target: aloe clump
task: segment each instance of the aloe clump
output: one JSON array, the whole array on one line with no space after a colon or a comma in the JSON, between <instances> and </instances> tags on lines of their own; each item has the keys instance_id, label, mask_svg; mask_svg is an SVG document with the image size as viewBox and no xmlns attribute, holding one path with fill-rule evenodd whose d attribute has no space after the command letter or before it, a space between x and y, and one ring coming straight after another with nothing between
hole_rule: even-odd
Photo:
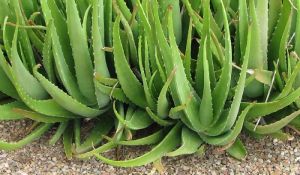
<instances>
[{"instance_id":1,"label":"aloe clump","mask_svg":"<svg viewBox=\"0 0 300 175\"><path fill-rule=\"evenodd\" d=\"M35 122L31 133L22 140L11 143L0 141L0 149L11 150L19 148L39 137L53 127L57 130L48 143L54 144L62 137L66 157L87 158L93 156L109 164L125 167L139 166L159 160L164 156L172 157L189 154L200 154L207 145L221 147L234 157L241 160L245 158L247 152L240 138L242 130L251 135L258 137L267 135L286 140L289 135L282 130L286 125L295 129L300 129L299 108L300 32L299 0L242 0L238 1L198 0L88 0L46 0L25 2L16 0L2 0L0 4L1 47L0 58L0 120L14 120L29 119ZM108 159L102 153L121 146L142 146L153 145L152 150L135 159L119 161ZM82 131L88 124L94 124L82 139Z\"/></svg>"}]
</instances>

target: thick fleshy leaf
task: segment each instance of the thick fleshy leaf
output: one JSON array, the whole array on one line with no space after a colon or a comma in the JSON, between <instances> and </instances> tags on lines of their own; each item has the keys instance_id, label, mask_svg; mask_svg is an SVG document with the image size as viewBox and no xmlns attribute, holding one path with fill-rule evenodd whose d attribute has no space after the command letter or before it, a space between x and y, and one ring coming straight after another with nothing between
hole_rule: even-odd
<instances>
[{"instance_id":1,"label":"thick fleshy leaf","mask_svg":"<svg viewBox=\"0 0 300 175\"><path fill-rule=\"evenodd\" d=\"M271 102L263 103L255 103L253 107L249 112L247 116L247 121L251 121L255 119L275 112L280 110L296 101L299 98L300 94L300 88L298 88L287 96L279 100L276 100ZM248 105L250 103L241 103L242 107L244 107Z\"/></svg>"},{"instance_id":2,"label":"thick fleshy leaf","mask_svg":"<svg viewBox=\"0 0 300 175\"><path fill-rule=\"evenodd\" d=\"M19 115L25 117L23 118L27 118L38 122L47 123L54 123L65 122L69 120L66 118L46 116L38 113L36 112L31 111L22 109L15 107L17 108L12 109L13 112Z\"/></svg>"},{"instance_id":3,"label":"thick fleshy leaf","mask_svg":"<svg viewBox=\"0 0 300 175\"><path fill-rule=\"evenodd\" d=\"M212 93L213 104L214 112L214 124L218 121L223 109L230 89L230 85L232 70L232 50L230 34L228 22L228 20L225 14L226 14L224 7L224 5L222 5L222 9L224 21L225 33L225 56L224 65L222 69L222 72L219 79Z\"/></svg>"},{"instance_id":4,"label":"thick fleshy leaf","mask_svg":"<svg viewBox=\"0 0 300 175\"><path fill-rule=\"evenodd\" d=\"M56 102L66 109L78 115L84 116L87 117L96 117L105 112L107 110L102 110L91 108L79 102L75 99L70 96L53 84L48 80L41 74L37 71L38 67L35 67L34 70L34 74L40 82L45 89L46 89Z\"/></svg>"},{"instance_id":5,"label":"thick fleshy leaf","mask_svg":"<svg viewBox=\"0 0 300 175\"><path fill-rule=\"evenodd\" d=\"M161 142L150 151L140 157L134 159L122 161L116 161L108 159L98 154L95 154L96 157L106 163L116 166L123 167L127 167L140 166L145 165L154 161L162 157L167 153L174 149L180 142L180 139L177 137L181 130L181 125L179 122L178 124L174 126L171 130Z\"/></svg>"},{"instance_id":6,"label":"thick fleshy leaf","mask_svg":"<svg viewBox=\"0 0 300 175\"><path fill-rule=\"evenodd\" d=\"M103 95L105 94L114 99L122 102L125 103L129 104L130 102L130 101L126 96L124 92L121 88L114 86L110 87L112 86L107 86L100 83L96 80L95 83L96 88L102 93L103 93Z\"/></svg>"},{"instance_id":7,"label":"thick fleshy leaf","mask_svg":"<svg viewBox=\"0 0 300 175\"><path fill-rule=\"evenodd\" d=\"M204 142L205 142L212 145L221 145L221 146L229 144L234 141L238 136L242 130L244 122L245 119L249 111L253 106L253 104L251 104L248 106L242 111L237 120L234 127L229 131L225 133L222 135L211 137L200 133L200 135Z\"/></svg>"},{"instance_id":8,"label":"thick fleshy leaf","mask_svg":"<svg viewBox=\"0 0 300 175\"><path fill-rule=\"evenodd\" d=\"M25 108L26 110L26 106L21 102L17 101L9 103L8 104L0 105L0 111L1 115L0 116L0 120L17 120L25 118L21 115L14 112L13 111L14 108Z\"/></svg>"},{"instance_id":9,"label":"thick fleshy leaf","mask_svg":"<svg viewBox=\"0 0 300 175\"><path fill-rule=\"evenodd\" d=\"M245 160L245 159L247 155L247 151L245 147L239 138L234 142L234 144L229 147L226 151L229 155L239 160Z\"/></svg>"},{"instance_id":10,"label":"thick fleshy leaf","mask_svg":"<svg viewBox=\"0 0 300 175\"><path fill-rule=\"evenodd\" d=\"M85 140L80 146L76 147L76 153L82 153L90 150L99 145L103 139L103 135L106 135L112 129L113 125L113 119L111 116L107 115L108 116L104 116L101 118L95 120L97 120L95 125L93 129L91 131L89 135Z\"/></svg>"},{"instance_id":11,"label":"thick fleshy leaf","mask_svg":"<svg viewBox=\"0 0 300 175\"><path fill-rule=\"evenodd\" d=\"M89 51L88 45L88 41L86 40L85 33L81 24L81 20L79 15L75 1L76 0L68 0L66 2L67 24L69 36L73 54L73 60L74 58L76 76L79 89L84 96L92 102L96 102L93 80L93 67L91 57Z\"/></svg>"},{"instance_id":12,"label":"thick fleshy leaf","mask_svg":"<svg viewBox=\"0 0 300 175\"><path fill-rule=\"evenodd\" d=\"M48 97L48 93L43 89L41 85L37 80L26 68L22 62L17 49L18 33L18 27L15 31L14 37L11 50L11 57L12 71L16 79L16 80L29 95L36 99L44 99Z\"/></svg>"},{"instance_id":13,"label":"thick fleshy leaf","mask_svg":"<svg viewBox=\"0 0 300 175\"><path fill-rule=\"evenodd\" d=\"M185 127L183 127L181 136L182 142L180 147L174 151L171 152L166 155L172 157L176 156L190 154L196 153L203 142L199 135L195 132Z\"/></svg>"},{"instance_id":14,"label":"thick fleshy leaf","mask_svg":"<svg viewBox=\"0 0 300 175\"><path fill-rule=\"evenodd\" d=\"M256 126L256 125L250 122L245 122L245 126L248 130L252 130L256 133L261 134L268 134L273 133L278 131L287 125L294 119L300 115L300 111L297 111L285 117L280 120L273 123L264 125L260 125Z\"/></svg>"},{"instance_id":15,"label":"thick fleshy leaf","mask_svg":"<svg viewBox=\"0 0 300 175\"><path fill-rule=\"evenodd\" d=\"M135 76L131 69L129 64L126 59L121 41L120 36L119 25L120 21L120 17L118 17L114 25L113 40L114 38L114 54L115 66L119 81L124 92L128 98L129 100L133 102L139 106L144 108L147 106L146 102L146 98L144 93L144 89L139 81Z\"/></svg>"},{"instance_id":16,"label":"thick fleshy leaf","mask_svg":"<svg viewBox=\"0 0 300 175\"><path fill-rule=\"evenodd\" d=\"M148 113L144 110L139 109L134 111L132 114L131 118L129 120L125 120L123 116L122 118L119 113L116 109L115 105L115 101L113 107L114 108L114 112L116 116L120 123L121 122L127 128L131 129L132 130L138 130L146 128L152 124L153 122L153 120L149 117Z\"/></svg>"},{"instance_id":17,"label":"thick fleshy leaf","mask_svg":"<svg viewBox=\"0 0 300 175\"><path fill-rule=\"evenodd\" d=\"M159 142L164 138L166 133L165 130L162 129L158 131L148 136L147 136L137 139L125 141L119 141L116 143L120 145L133 146L150 145L151 145L155 144Z\"/></svg>"},{"instance_id":18,"label":"thick fleshy leaf","mask_svg":"<svg viewBox=\"0 0 300 175\"><path fill-rule=\"evenodd\" d=\"M68 126L69 122L62 122L58 127L55 133L51 138L49 141L50 146L51 145L54 145L61 137Z\"/></svg>"},{"instance_id":19,"label":"thick fleshy leaf","mask_svg":"<svg viewBox=\"0 0 300 175\"><path fill-rule=\"evenodd\" d=\"M63 142L65 154L66 156L69 160L72 159L72 147L73 133L73 129L71 125L69 125L66 129L64 133L63 134Z\"/></svg>"},{"instance_id":20,"label":"thick fleshy leaf","mask_svg":"<svg viewBox=\"0 0 300 175\"><path fill-rule=\"evenodd\" d=\"M5 150L9 151L10 150L14 150L22 147L29 143L30 143L42 136L43 134L51 128L52 124L41 124L40 126L33 131L27 136L21 140L16 142L10 142L0 141L0 148L1 150Z\"/></svg>"},{"instance_id":21,"label":"thick fleshy leaf","mask_svg":"<svg viewBox=\"0 0 300 175\"><path fill-rule=\"evenodd\" d=\"M173 28L173 24L172 20L169 20L168 27L169 32L170 46L169 45L166 38L165 38L161 23L159 18L158 11L158 4L154 0L153 5L153 15L155 23L155 27L157 40L157 45L162 55L162 60L164 61L166 72L169 76L176 67L176 73L171 84L170 89L175 105L178 106L187 103L189 100L189 103L183 111L185 114L181 116L181 120L185 123L189 123L195 126L197 130L201 129L200 123L197 117L198 105L199 105L196 100L195 97L190 95L191 93L190 85L188 80L186 77L182 60L181 59L175 39Z\"/></svg>"}]
</instances>

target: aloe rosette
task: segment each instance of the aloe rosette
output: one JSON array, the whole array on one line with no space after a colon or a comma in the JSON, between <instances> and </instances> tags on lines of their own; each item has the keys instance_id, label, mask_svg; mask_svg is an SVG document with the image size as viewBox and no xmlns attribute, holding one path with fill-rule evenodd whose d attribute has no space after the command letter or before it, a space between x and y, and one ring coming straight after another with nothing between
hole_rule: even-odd
<instances>
[{"instance_id":1,"label":"aloe rosette","mask_svg":"<svg viewBox=\"0 0 300 175\"><path fill-rule=\"evenodd\" d=\"M165 155L171 156L196 153L199 149L201 150L204 143L227 148L228 153L239 159L243 159L246 155L246 151L238 137L243 127L250 133L256 135L271 135L282 139L286 138L286 134L280 130L298 117L299 111L280 112L298 99L299 95L299 89L292 90L291 85L295 82L296 68L290 71L290 77L282 89L278 89L279 83L273 81L275 76L280 76L285 73L284 64L290 57L286 57L286 46L290 38L290 31L283 33L276 32L279 26L290 27L287 21L278 16L278 22L272 25L267 22L269 18L273 20L275 13L284 11L292 6L290 1L283 2L276 12L269 13L269 3L273 6L271 1L256 2L253 0L227 3L212 1L216 11L211 10L210 1L204 1L200 4L201 8L190 5L196 2L184 1L184 13L189 15L190 25L184 29L176 28L173 22L176 11L172 8L174 4L169 4L162 19L160 9L164 4L155 1L147 2L136 2L138 10L137 17L140 21L140 35L136 40L138 44L139 65L137 69L125 46L120 33L120 20L125 27L127 23L122 14L116 19L113 32L115 69L117 74L116 84L110 85L103 79L99 77L98 80L102 88L116 100L130 105L134 104L139 107L145 109L154 122L164 128L174 126L162 141L148 153L135 159L124 161L115 161L96 155L99 159L116 166L128 166L143 165ZM275 116L280 114L281 118L272 117L272 121L265 118L266 125L257 125L257 119L266 116ZM281 57L276 66L269 65L269 61L275 63L275 56L267 50L276 50ZM279 37L282 37L282 49L276 49L278 42L272 45L272 41ZM180 40L186 40L186 48L180 51ZM175 31L180 30L188 31L185 36L176 35ZM175 129L178 133L171 140L165 141ZM198 37L199 48L194 47L192 39ZM236 37L233 41L231 27L235 28ZM239 23L231 23L235 18L239 18ZM202 17L196 12L199 8L202 13ZM227 15L230 11L234 13L235 9L237 14ZM198 54L192 53L191 49L196 49ZM131 129L127 125L124 120L124 128ZM251 102L253 98L259 99L257 102ZM268 36L269 30L275 31ZM237 64L242 65L236 70ZM282 66L278 71L277 66ZM235 43L234 48L231 43ZM181 20L180 16L177 20Z\"/></svg>"}]
</instances>

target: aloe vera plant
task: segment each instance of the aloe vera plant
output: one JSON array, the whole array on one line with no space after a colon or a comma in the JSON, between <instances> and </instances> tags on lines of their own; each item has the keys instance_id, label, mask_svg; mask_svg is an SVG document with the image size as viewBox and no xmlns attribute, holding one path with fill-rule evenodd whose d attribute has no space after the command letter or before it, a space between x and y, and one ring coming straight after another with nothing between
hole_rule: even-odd
<instances>
[{"instance_id":1,"label":"aloe vera plant","mask_svg":"<svg viewBox=\"0 0 300 175\"><path fill-rule=\"evenodd\" d=\"M244 0L236 1L200 0L150 0L91 0L87 1L75 0L43 0L26 3L16 0L2 0L0 4L1 39L0 66L0 120L10 120L29 119L35 122L33 131L21 141L11 143L0 141L0 149L11 150L21 147L39 137L51 128L57 129L48 143L54 144L62 137L67 158L87 158L93 156L109 164L125 167L139 166L159 160L164 156L176 156L201 153L206 145L221 147L236 159L245 159L246 149L239 137L242 130L255 136L269 135L282 139L289 137L282 129L288 125L296 129L300 129L299 114L299 99L300 94L299 81L300 27L299 12L295 9L300 7L300 0ZM121 146L141 146L153 144L152 150L137 158L129 160L117 161L103 157L102 153ZM82 141L81 130L90 119L94 127L88 132L88 136Z\"/></svg>"}]
</instances>

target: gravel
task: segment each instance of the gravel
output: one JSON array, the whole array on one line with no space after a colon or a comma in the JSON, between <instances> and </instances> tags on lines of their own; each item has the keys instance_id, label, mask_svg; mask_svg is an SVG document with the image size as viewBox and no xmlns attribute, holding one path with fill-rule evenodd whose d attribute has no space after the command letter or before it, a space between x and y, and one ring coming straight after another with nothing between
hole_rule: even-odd
<instances>
[{"instance_id":1,"label":"gravel","mask_svg":"<svg viewBox=\"0 0 300 175\"><path fill-rule=\"evenodd\" d=\"M174 158L165 158L162 160L163 166L163 170L159 170L165 174L229 174L269 174L273 175L286 174L300 174L300 136L295 136L294 140L285 142L267 137L261 140L257 140L247 137L242 137L248 150L248 155L245 161L240 162L230 157L224 153L217 152L215 148L209 148L203 156L191 155L193 156L182 156ZM51 131L38 140L18 150L10 152L4 151L0 151L0 174L28 175L35 174L65 174L72 175L78 174L83 175L100 174L104 175L117 174L160 174L153 165L149 165L135 168L116 168L105 164L93 158L86 160L67 160L64 155L62 143L58 142L55 146L49 146L48 141L51 135ZM26 121L17 121L15 122L0 122L0 138L6 140L13 140L20 139L24 133L24 128L28 128L30 122ZM148 148L122 148L122 156L127 158L136 156L146 151ZM107 154L113 157L116 152L112 151Z\"/></svg>"}]
</instances>

